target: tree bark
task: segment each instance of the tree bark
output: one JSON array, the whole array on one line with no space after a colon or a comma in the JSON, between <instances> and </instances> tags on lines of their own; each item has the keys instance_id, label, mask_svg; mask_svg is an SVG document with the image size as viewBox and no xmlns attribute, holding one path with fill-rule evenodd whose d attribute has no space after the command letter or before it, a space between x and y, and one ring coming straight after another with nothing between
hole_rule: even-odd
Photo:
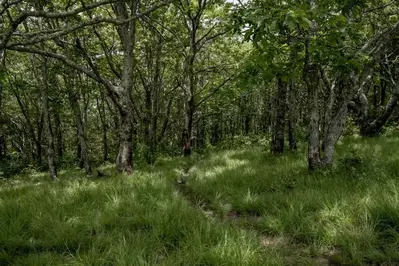
<instances>
[{"instance_id":1,"label":"tree bark","mask_svg":"<svg viewBox=\"0 0 399 266\"><path fill-rule=\"evenodd\" d=\"M78 165L79 168L84 168L84 165L83 160L81 155L82 153L82 149L80 143L79 136L79 132L77 126L76 129L76 161ZM75 125L76 123L76 118L75 120Z\"/></svg>"},{"instance_id":2,"label":"tree bark","mask_svg":"<svg viewBox=\"0 0 399 266\"><path fill-rule=\"evenodd\" d=\"M132 140L133 136L133 131L132 122L133 118L130 113L128 113L121 111L120 114L121 123L119 135L120 142L119 145L119 150L116 161L117 170L121 172L125 173L129 175L132 174L133 169L133 165L132 161L133 157L133 144Z\"/></svg>"},{"instance_id":3,"label":"tree bark","mask_svg":"<svg viewBox=\"0 0 399 266\"><path fill-rule=\"evenodd\" d=\"M290 120L288 122L288 130L289 146L291 151L293 151L297 150L297 146L295 132L295 125L292 119L290 117Z\"/></svg>"},{"instance_id":4,"label":"tree bark","mask_svg":"<svg viewBox=\"0 0 399 266\"><path fill-rule=\"evenodd\" d=\"M192 50L189 57L188 62L188 73L189 85L184 94L184 106L183 110L184 120L184 127L182 135L183 149L183 156L191 156L191 148L193 123L193 119L194 113L196 109L196 105L194 97L194 94L196 86L194 78L194 64L196 49L197 48L191 47ZM191 41L195 43L195 33L194 32L194 40Z\"/></svg>"},{"instance_id":5,"label":"tree bark","mask_svg":"<svg viewBox=\"0 0 399 266\"><path fill-rule=\"evenodd\" d=\"M309 65L305 67L304 72L305 81L307 85L308 89L308 107L310 115L309 118L308 135L308 164L309 170L313 170L319 167L321 163L320 152L320 144L319 121L319 111L318 92L319 82L318 69L316 65Z\"/></svg>"},{"instance_id":6,"label":"tree bark","mask_svg":"<svg viewBox=\"0 0 399 266\"><path fill-rule=\"evenodd\" d=\"M333 119L329 123L326 136L324 136L323 143L324 148L324 152L321 167L331 167L333 163L333 157L335 149L335 146L341 135L345 122L347 115L347 103L342 103L341 108L337 112Z\"/></svg>"},{"instance_id":7,"label":"tree bark","mask_svg":"<svg viewBox=\"0 0 399 266\"><path fill-rule=\"evenodd\" d=\"M185 101L183 110L184 116L184 128L182 133L183 155L186 156L191 156L192 150L192 138L193 122L195 107L194 99L191 95L190 98L186 103Z\"/></svg>"},{"instance_id":8,"label":"tree bark","mask_svg":"<svg viewBox=\"0 0 399 266\"><path fill-rule=\"evenodd\" d=\"M55 133L57 141L57 153L58 161L61 162L62 162L63 158L63 142L61 120L59 114L56 109L56 111L54 113L55 131Z\"/></svg>"},{"instance_id":9,"label":"tree bark","mask_svg":"<svg viewBox=\"0 0 399 266\"><path fill-rule=\"evenodd\" d=\"M285 119L287 107L286 103L287 99L287 83L282 80L282 77L277 77L277 85L276 108L276 114L274 120L272 132L272 136L271 151L274 154L282 154L284 151L284 145Z\"/></svg>"},{"instance_id":10,"label":"tree bark","mask_svg":"<svg viewBox=\"0 0 399 266\"><path fill-rule=\"evenodd\" d=\"M162 122L162 127L159 135L157 139L157 142L160 143L163 141L166 135L166 132L168 128L170 119L170 115L172 108L172 106L174 98L172 95L169 99L166 109L166 114Z\"/></svg>"},{"instance_id":11,"label":"tree bark","mask_svg":"<svg viewBox=\"0 0 399 266\"><path fill-rule=\"evenodd\" d=\"M4 135L0 134L0 161L4 160L5 159L7 154L6 153L6 140Z\"/></svg>"},{"instance_id":12,"label":"tree bark","mask_svg":"<svg viewBox=\"0 0 399 266\"><path fill-rule=\"evenodd\" d=\"M142 7L139 0L115 0L106 3L111 5L116 18L106 18L105 20L94 18L88 23L83 23L81 27L107 22L115 26L121 43L124 61L121 73L119 73L117 69L110 67L111 73L115 74L115 78L109 78L101 74L98 66L91 55L86 50L79 38L75 39L75 50L81 53L89 66L88 68L70 58L70 57L52 52L45 51L44 46L40 49L31 48L26 45L6 47L8 40L17 28L27 17L31 16L41 18L66 18L84 12L91 16L88 10L88 6L69 11L57 13L53 12L46 12L42 9L23 12L23 16L16 20L8 31L0 45L0 60L3 56L4 48L40 55L53 58L61 61L65 64L85 74L97 82L103 85L109 96L118 110L120 119L122 124L120 127L119 152L117 158L117 169L123 172L130 174L133 168L132 160L132 148L128 147L128 143L132 144L133 124L134 111L131 96L134 75L135 63L133 54L135 45L136 27L136 21L141 18L160 8L169 4L169 1L163 1L148 8L145 11L138 13L138 9ZM54 39L47 36L32 42L25 42L25 44L34 44L45 40ZM90 9L100 6L105 3L91 5ZM111 54L107 49L103 49L106 56ZM69 32L67 29L63 34Z\"/></svg>"},{"instance_id":13,"label":"tree bark","mask_svg":"<svg viewBox=\"0 0 399 266\"><path fill-rule=\"evenodd\" d=\"M2 104L3 102L3 85L1 79L0 82L0 161L4 159L6 154L5 139L4 133L3 132L3 128L1 120L2 120L3 112L2 114L3 108ZM1 49L0 52L0 75L3 67L2 61L2 55L3 51Z\"/></svg>"},{"instance_id":14,"label":"tree bark","mask_svg":"<svg viewBox=\"0 0 399 266\"><path fill-rule=\"evenodd\" d=\"M36 143L37 157L37 162L39 166L42 164L42 140L43 134L44 120L44 116L42 112L40 115L40 119L38 123L37 141Z\"/></svg>"},{"instance_id":15,"label":"tree bark","mask_svg":"<svg viewBox=\"0 0 399 266\"><path fill-rule=\"evenodd\" d=\"M103 160L104 162L108 161L108 152L109 154L108 148L107 129L106 117L105 104L105 96L103 92L101 91L100 90L101 96L101 103L98 98L97 101L97 108L98 110L101 123L102 136L103 152Z\"/></svg>"},{"instance_id":16,"label":"tree bark","mask_svg":"<svg viewBox=\"0 0 399 266\"><path fill-rule=\"evenodd\" d=\"M85 135L85 131L80 108L78 99L76 95L70 90L68 90L68 96L70 104L71 107L74 113L77 132L79 144L79 149L80 153L79 156L84 168L87 175L91 175L92 171L90 162L88 154L88 149L86 140Z\"/></svg>"},{"instance_id":17,"label":"tree bark","mask_svg":"<svg viewBox=\"0 0 399 266\"><path fill-rule=\"evenodd\" d=\"M7 154L6 138L6 134L3 132L4 128L2 124L3 112L3 85L1 79L0 81L0 161L5 159ZM2 70L2 51L0 51L0 74Z\"/></svg>"},{"instance_id":18,"label":"tree bark","mask_svg":"<svg viewBox=\"0 0 399 266\"><path fill-rule=\"evenodd\" d=\"M399 104L399 85L396 85L396 87L394 93L389 100L387 104L383 113L378 117L374 120L368 124L367 120L362 123L360 128L360 132L362 136L367 136L371 137L375 136L380 133L383 127L387 122L391 116L394 112L396 108Z\"/></svg>"},{"instance_id":19,"label":"tree bark","mask_svg":"<svg viewBox=\"0 0 399 266\"><path fill-rule=\"evenodd\" d=\"M36 160L38 165L40 166L41 162L41 154L42 152L41 145L42 123L43 115L41 115L41 119L38 123L37 134L37 138L36 136L29 111L29 110L16 89L14 91L14 95L16 98L21 111L26 121L27 131L32 141L36 147L36 154L33 150L33 146L32 149L32 156L34 160Z\"/></svg>"},{"instance_id":20,"label":"tree bark","mask_svg":"<svg viewBox=\"0 0 399 266\"><path fill-rule=\"evenodd\" d=\"M153 111L152 106L153 108L152 95L152 88L145 88L146 92L145 93L145 103L146 113L144 119L144 140L146 145L145 158L147 163L149 164L153 164L155 159L154 156L153 133Z\"/></svg>"},{"instance_id":21,"label":"tree bark","mask_svg":"<svg viewBox=\"0 0 399 266\"><path fill-rule=\"evenodd\" d=\"M41 79L42 83L41 86L42 86L41 90L42 94L42 103L44 122L47 139L47 156L49 171L52 180L57 180L57 171L55 161L54 140L49 111L48 98L48 80L47 65L47 61L46 57L42 56L41 61L42 59L41 75L42 75Z\"/></svg>"},{"instance_id":22,"label":"tree bark","mask_svg":"<svg viewBox=\"0 0 399 266\"><path fill-rule=\"evenodd\" d=\"M199 78L198 73L195 72L195 68L198 54L202 49L206 43L226 33L227 32L220 32L216 33L212 36L210 35L213 29L213 28L201 36L199 36L200 30L203 25L205 25L202 21L204 13L207 7L208 1L198 1L198 5L194 8L188 1L181 5L182 16L184 25L187 31L187 38L189 41L189 49L187 54L185 54L185 64L183 74L183 84L181 87L183 92L183 96L182 98L184 103L183 108L184 109L183 116L184 121L182 137L183 151L183 155L187 156L191 155L192 144L193 140L193 121L198 107L212 96L231 79L229 78L216 87L206 96L199 100L198 89L199 85L198 78Z\"/></svg>"},{"instance_id":23,"label":"tree bark","mask_svg":"<svg viewBox=\"0 0 399 266\"><path fill-rule=\"evenodd\" d=\"M120 120L121 122L119 136L119 149L116 164L117 170L126 174L131 175L133 170L133 125L134 111L131 93L133 85L134 69L134 50L136 39L136 21L134 20L117 28L122 43L124 54L123 67L123 71L121 79L121 85L116 87L112 90L117 93L119 99L113 98L119 110ZM129 16L125 1L119 0L114 6L114 11L119 19L127 19ZM139 4L139 0L131 0L129 7L132 17L136 14Z\"/></svg>"},{"instance_id":24,"label":"tree bark","mask_svg":"<svg viewBox=\"0 0 399 266\"><path fill-rule=\"evenodd\" d=\"M289 92L289 100L288 107L289 111L288 130L288 137L290 150L294 151L297 150L296 135L296 129L295 131L297 118L296 113L296 105L297 107L296 101L296 97L295 84L293 80L290 81Z\"/></svg>"}]
</instances>

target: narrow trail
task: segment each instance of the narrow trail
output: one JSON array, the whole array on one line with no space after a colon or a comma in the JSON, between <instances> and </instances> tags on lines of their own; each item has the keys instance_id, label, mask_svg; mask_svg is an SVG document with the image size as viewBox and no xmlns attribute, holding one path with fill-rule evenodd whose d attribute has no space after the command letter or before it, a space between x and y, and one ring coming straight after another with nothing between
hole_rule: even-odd
<instances>
[{"instance_id":1,"label":"narrow trail","mask_svg":"<svg viewBox=\"0 0 399 266\"><path fill-rule=\"evenodd\" d=\"M190 163L180 171L175 187L182 197L188 201L192 207L202 212L207 218L214 219L221 223L227 223L237 228L237 229L249 231L248 222L253 223L259 221L262 216L258 213L241 213L233 211L229 211L227 214L223 214L212 206L212 202L204 198L187 184L189 177L189 172L195 164L194 163ZM294 250L298 253L303 253L305 256L310 257L305 252L306 245L287 237L268 235L254 229L250 232L255 232L259 239L259 244L261 248L273 249L277 250L281 248L289 246L289 249ZM327 254L311 258L308 265L333 266L340 265L333 262L331 258L336 252L332 251ZM298 265L298 263L290 257L285 258L286 265Z\"/></svg>"}]
</instances>

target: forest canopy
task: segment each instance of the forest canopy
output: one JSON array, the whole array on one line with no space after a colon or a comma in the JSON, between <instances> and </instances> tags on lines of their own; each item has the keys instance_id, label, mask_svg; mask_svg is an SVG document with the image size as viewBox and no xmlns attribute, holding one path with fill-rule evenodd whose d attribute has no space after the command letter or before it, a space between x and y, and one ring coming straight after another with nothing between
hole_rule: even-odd
<instances>
[{"instance_id":1,"label":"forest canopy","mask_svg":"<svg viewBox=\"0 0 399 266\"><path fill-rule=\"evenodd\" d=\"M42 1L2 0L0 6L1 23L0 36L0 154L4 175L14 174L28 166L49 170L52 178L57 179L57 168L78 164L91 176L92 167L108 161L114 163L120 172L132 174L135 162L154 164L160 155L189 155L239 135L262 136L270 140L270 152L277 155L284 153L286 132L290 150L296 150L298 140L307 143L309 170L332 167L336 144L348 126L363 136L377 136L390 124L397 122L399 114L398 55L398 2L381 0L283 1L262 0L227 2L220 0L173 1L119 0L89 1Z\"/></svg>"},{"instance_id":2,"label":"forest canopy","mask_svg":"<svg viewBox=\"0 0 399 266\"><path fill-rule=\"evenodd\" d=\"M21 0L0 0L0 265L227 265L232 266L303 265L399 265L399 0Z\"/></svg>"}]
</instances>

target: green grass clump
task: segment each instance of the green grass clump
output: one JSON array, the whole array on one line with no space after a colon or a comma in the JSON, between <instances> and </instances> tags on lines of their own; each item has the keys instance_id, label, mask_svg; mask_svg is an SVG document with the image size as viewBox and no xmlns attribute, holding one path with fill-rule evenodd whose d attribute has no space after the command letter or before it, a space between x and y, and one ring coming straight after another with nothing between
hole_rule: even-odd
<instances>
[{"instance_id":1,"label":"green grass clump","mask_svg":"<svg viewBox=\"0 0 399 266\"><path fill-rule=\"evenodd\" d=\"M298 153L293 151L277 157L268 154L266 146L219 151L214 151L201 158L197 157L189 159L162 159L155 166L139 168L132 177L121 176L111 170L112 166L102 168L110 177L101 179L84 177L80 170L61 171L59 182L50 182L46 173L30 173L6 180L0 180L0 265L327 265L331 263L338 265L399 265L399 259L399 137L382 137L375 139L364 139L352 137L338 142L335 167L328 171L307 173L306 147L300 146ZM186 184L178 185L176 181L182 175Z\"/></svg>"},{"instance_id":2,"label":"green grass clump","mask_svg":"<svg viewBox=\"0 0 399 266\"><path fill-rule=\"evenodd\" d=\"M304 257L328 257L331 262L338 264L353 265L374 264L399 265L399 179L399 139L394 137L383 137L376 139L362 139L358 137L352 137L338 143L335 167L328 171L307 173L306 147L301 147L297 153L288 152L282 156L276 157L268 153L266 147L224 151L214 154L191 169L188 185L200 197L206 199L219 214L226 215L232 213L243 218L239 219L244 227L254 229L261 235L283 236L290 239L297 253L287 254L297 261Z\"/></svg>"},{"instance_id":3,"label":"green grass clump","mask_svg":"<svg viewBox=\"0 0 399 266\"><path fill-rule=\"evenodd\" d=\"M179 265L263 265L267 263L278 263L279 256L269 256L260 250L254 233L243 231L238 231L228 226L208 218L180 195L172 184L178 175L183 162L159 162L159 168L138 170L133 177L117 176L114 172L111 178L101 180L84 178L81 173L74 171L62 173L58 182L45 181L47 175L26 176L2 182L0 189L0 265Z\"/></svg>"}]
</instances>

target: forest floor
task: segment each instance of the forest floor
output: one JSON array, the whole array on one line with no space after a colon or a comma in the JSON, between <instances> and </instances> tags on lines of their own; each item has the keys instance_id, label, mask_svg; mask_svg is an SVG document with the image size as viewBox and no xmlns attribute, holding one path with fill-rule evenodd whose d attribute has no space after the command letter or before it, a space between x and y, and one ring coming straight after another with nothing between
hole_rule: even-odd
<instances>
[{"instance_id":1,"label":"forest floor","mask_svg":"<svg viewBox=\"0 0 399 266\"><path fill-rule=\"evenodd\" d=\"M348 137L338 143L335 166L330 171L307 173L306 148L300 145L299 150L276 157L269 154L266 146L258 145L213 152L187 159L183 158L160 159L154 167L140 167L131 178L118 176L110 164L101 169L111 177L105 178L86 178L80 170L61 171L59 182L48 181L47 173L26 174L0 181L0 265L230 265L399 265L399 136L386 136L378 138Z\"/></svg>"}]
</instances>

